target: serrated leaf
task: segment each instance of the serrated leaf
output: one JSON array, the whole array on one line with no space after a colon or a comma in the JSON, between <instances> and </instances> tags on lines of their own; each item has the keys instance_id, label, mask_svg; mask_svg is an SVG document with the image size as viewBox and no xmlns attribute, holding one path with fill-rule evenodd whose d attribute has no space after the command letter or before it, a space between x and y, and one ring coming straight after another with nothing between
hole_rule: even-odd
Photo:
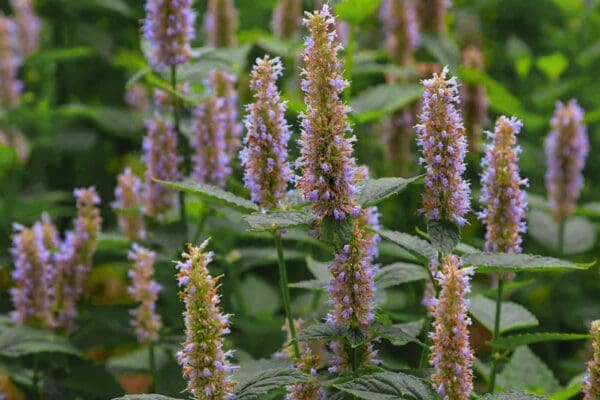
<instances>
[{"instance_id":1,"label":"serrated leaf","mask_svg":"<svg viewBox=\"0 0 600 400\"><path fill-rule=\"evenodd\" d=\"M265 213L257 212L243 216L243 218L250 226L255 231L270 231L303 226L306 227L310 227L313 220L312 213L305 211L279 211L275 212Z\"/></svg>"},{"instance_id":2,"label":"serrated leaf","mask_svg":"<svg viewBox=\"0 0 600 400\"><path fill-rule=\"evenodd\" d=\"M505 366L499 376L499 380L505 382L508 388L522 390L539 394L546 394L554 392L562 388L552 372L545 363L534 354L526 345L517 349L513 354L510 360Z\"/></svg>"},{"instance_id":3,"label":"serrated leaf","mask_svg":"<svg viewBox=\"0 0 600 400\"><path fill-rule=\"evenodd\" d=\"M65 338L49 331L18 326L4 326L0 328L0 356L9 357L19 357L41 353L60 353L83 357L85 356Z\"/></svg>"},{"instance_id":4,"label":"serrated leaf","mask_svg":"<svg viewBox=\"0 0 600 400\"><path fill-rule=\"evenodd\" d=\"M518 391L511 391L509 392L503 393L489 394L485 395L484 400L543 400L546 398Z\"/></svg>"},{"instance_id":5,"label":"serrated leaf","mask_svg":"<svg viewBox=\"0 0 600 400\"><path fill-rule=\"evenodd\" d=\"M383 289L399 285L404 283L417 281L427 279L428 275L422 266L406 263L399 262L388 265L382 268L375 274L374 279L376 285L378 289Z\"/></svg>"},{"instance_id":6,"label":"serrated leaf","mask_svg":"<svg viewBox=\"0 0 600 400\"><path fill-rule=\"evenodd\" d=\"M463 265L474 266L477 273L523 272L562 272L572 270L584 270L589 268L595 263L582 264L550 257L526 254L504 253L493 253L479 252L475 253L466 254L462 257Z\"/></svg>"},{"instance_id":7,"label":"serrated leaf","mask_svg":"<svg viewBox=\"0 0 600 400\"><path fill-rule=\"evenodd\" d=\"M411 177L412 178L389 177L374 179L369 179L363 184L359 186L358 191L357 199L361 206L366 207L373 206L390 197L399 193L406 188L409 184L421 181L422 175Z\"/></svg>"},{"instance_id":8,"label":"serrated leaf","mask_svg":"<svg viewBox=\"0 0 600 400\"><path fill-rule=\"evenodd\" d=\"M428 235L431 242L436 249L442 253L446 254L450 254L460 241L460 231L458 225L452 222L443 220L429 220L427 224L428 228Z\"/></svg>"},{"instance_id":9,"label":"serrated leaf","mask_svg":"<svg viewBox=\"0 0 600 400\"><path fill-rule=\"evenodd\" d=\"M436 397L433 391L425 381L414 376L401 373L384 372L363 376L348 382L334 385L338 389L351 395L367 400L392 400L401 399L424 400L435 399Z\"/></svg>"},{"instance_id":10,"label":"serrated leaf","mask_svg":"<svg viewBox=\"0 0 600 400\"><path fill-rule=\"evenodd\" d=\"M297 340L301 342L306 341L318 340L322 340L336 338L340 338L344 336L346 332L345 329L339 327L335 327L327 323L318 323L310 326L302 330L298 333Z\"/></svg>"},{"instance_id":11,"label":"serrated leaf","mask_svg":"<svg viewBox=\"0 0 600 400\"><path fill-rule=\"evenodd\" d=\"M423 320L411 322L392 325L390 326L376 325L372 327L373 336L381 337L389 341L393 346L402 346L408 343L413 342L421 343L416 338L420 333L423 327Z\"/></svg>"},{"instance_id":12,"label":"serrated leaf","mask_svg":"<svg viewBox=\"0 0 600 400\"><path fill-rule=\"evenodd\" d=\"M175 190L181 191L198 196L207 202L235 209L243 213L259 212L258 206L249 200L237 196L216 186L204 183L187 180L176 182L165 181L157 179L153 180Z\"/></svg>"},{"instance_id":13,"label":"serrated leaf","mask_svg":"<svg viewBox=\"0 0 600 400\"><path fill-rule=\"evenodd\" d=\"M275 390L286 386L308 381L310 377L296 369L288 368L276 368L262 371L250 378L239 383L235 389L235 396L236 400L251 400Z\"/></svg>"},{"instance_id":14,"label":"serrated leaf","mask_svg":"<svg viewBox=\"0 0 600 400\"><path fill-rule=\"evenodd\" d=\"M508 331L518 329L537 326L539 323L535 316L521 305L508 301L502 302L500 326L500 334ZM469 313L486 328L491 332L494 330L496 302L483 296L476 296L470 300L471 304L469 309Z\"/></svg>"},{"instance_id":15,"label":"serrated leaf","mask_svg":"<svg viewBox=\"0 0 600 400\"><path fill-rule=\"evenodd\" d=\"M244 361L239 364L239 368L236 369L233 375L233 380L237 382L243 381L248 379L257 374L257 372L262 371L281 368L289 367L289 360L281 358L273 358L269 359L264 359Z\"/></svg>"},{"instance_id":16,"label":"serrated leaf","mask_svg":"<svg viewBox=\"0 0 600 400\"><path fill-rule=\"evenodd\" d=\"M382 237L391 241L406 250L412 255L422 261L428 261L437 256L437 253L434 247L428 242L418 237L406 233L386 230L382 230L378 232Z\"/></svg>"},{"instance_id":17,"label":"serrated leaf","mask_svg":"<svg viewBox=\"0 0 600 400\"><path fill-rule=\"evenodd\" d=\"M350 105L352 113L357 121L362 123L376 120L397 110L416 100L422 95L423 89L421 85L413 84L381 84L370 88L362 92L350 101Z\"/></svg>"},{"instance_id":18,"label":"serrated leaf","mask_svg":"<svg viewBox=\"0 0 600 400\"><path fill-rule=\"evenodd\" d=\"M528 345L530 344L551 341L564 341L583 340L591 338L592 336L588 334L558 333L539 332L537 333L527 333L515 335L500 337L488 343L493 347L494 347L512 350L524 345Z\"/></svg>"},{"instance_id":19,"label":"serrated leaf","mask_svg":"<svg viewBox=\"0 0 600 400\"><path fill-rule=\"evenodd\" d=\"M360 24L377 10L381 0L342 0L336 5L335 11L340 18L353 24Z\"/></svg>"},{"instance_id":20,"label":"serrated leaf","mask_svg":"<svg viewBox=\"0 0 600 400\"><path fill-rule=\"evenodd\" d=\"M323 239L334 245L335 248L339 248L345 244L350 242L353 232L353 219L349 216L342 220L338 220L331 216L328 216L323 219L322 229L323 235Z\"/></svg>"},{"instance_id":21,"label":"serrated leaf","mask_svg":"<svg viewBox=\"0 0 600 400\"><path fill-rule=\"evenodd\" d=\"M582 217L573 217L566 221L565 225L563 249L563 254L576 254L586 252L594 247L596 240L596 229L588 220ZM538 210L532 210L528 215L528 231L535 240L550 250L558 250L558 241L559 229L558 225L549 214Z\"/></svg>"},{"instance_id":22,"label":"serrated leaf","mask_svg":"<svg viewBox=\"0 0 600 400\"><path fill-rule=\"evenodd\" d=\"M182 399L178 399L161 395L157 394L137 394L133 395L128 395L112 399L115 400L180 400Z\"/></svg>"}]
</instances>

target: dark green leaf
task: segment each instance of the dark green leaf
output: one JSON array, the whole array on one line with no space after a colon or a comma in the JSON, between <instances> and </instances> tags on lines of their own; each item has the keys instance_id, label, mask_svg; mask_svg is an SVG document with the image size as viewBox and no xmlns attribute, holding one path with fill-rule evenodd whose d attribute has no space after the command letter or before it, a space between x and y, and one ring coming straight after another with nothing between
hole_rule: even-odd
<instances>
[{"instance_id":1,"label":"dark green leaf","mask_svg":"<svg viewBox=\"0 0 600 400\"><path fill-rule=\"evenodd\" d=\"M428 242L415 236L406 233L384 230L379 231L379 233L382 237L391 241L406 250L412 255L423 261L428 261L437 256L437 253L434 247Z\"/></svg>"},{"instance_id":2,"label":"dark green leaf","mask_svg":"<svg viewBox=\"0 0 600 400\"><path fill-rule=\"evenodd\" d=\"M306 227L310 227L313 220L312 213L305 211L279 211L275 212L265 213L257 212L243 216L246 221L254 231L270 231L302 226Z\"/></svg>"},{"instance_id":3,"label":"dark green leaf","mask_svg":"<svg viewBox=\"0 0 600 400\"><path fill-rule=\"evenodd\" d=\"M509 362L508 362L499 376L499 381L504 383L508 388L522 390L537 393L552 393L562 388L553 373L544 362L531 351L526 345L518 348L513 354Z\"/></svg>"},{"instance_id":4,"label":"dark green leaf","mask_svg":"<svg viewBox=\"0 0 600 400\"><path fill-rule=\"evenodd\" d=\"M111 373L116 374L130 372L137 372L141 371L146 372L150 372L149 353L149 348L142 348L122 355L109 358L106 362L106 369ZM156 368L159 369L168 362L168 356L164 349L159 347L155 347L155 354Z\"/></svg>"},{"instance_id":5,"label":"dark green leaf","mask_svg":"<svg viewBox=\"0 0 600 400\"><path fill-rule=\"evenodd\" d=\"M7 357L20 357L33 354L42 353L62 353L76 356L83 357L83 354L69 342L66 338L45 330L35 329L27 327L8 326L0 327L0 355Z\"/></svg>"},{"instance_id":6,"label":"dark green leaf","mask_svg":"<svg viewBox=\"0 0 600 400\"><path fill-rule=\"evenodd\" d=\"M423 327L423 320L420 320L412 322L397 324L391 326L375 325L373 328L373 336L378 336L390 341L391 344L395 346L402 346L408 343L413 342L421 343L416 338L420 333Z\"/></svg>"},{"instance_id":7,"label":"dark green leaf","mask_svg":"<svg viewBox=\"0 0 600 400\"><path fill-rule=\"evenodd\" d=\"M262 371L250 378L241 382L236 386L235 393L236 400L251 400L277 389L294 384L308 381L311 378L296 369L286 368L276 368Z\"/></svg>"},{"instance_id":8,"label":"dark green leaf","mask_svg":"<svg viewBox=\"0 0 600 400\"><path fill-rule=\"evenodd\" d=\"M592 336L588 334L558 333L539 332L535 333L529 333L500 337L488 343L493 347L508 349L512 350L524 345L528 345L533 343L537 343L551 341L564 341L583 340L591 338Z\"/></svg>"},{"instance_id":9,"label":"dark green leaf","mask_svg":"<svg viewBox=\"0 0 600 400\"><path fill-rule=\"evenodd\" d=\"M338 220L331 216L329 216L324 218L322 226L323 238L328 242L334 245L335 248L339 248L350 242L353 232L353 220L349 216L342 220Z\"/></svg>"},{"instance_id":10,"label":"dark green leaf","mask_svg":"<svg viewBox=\"0 0 600 400\"><path fill-rule=\"evenodd\" d=\"M419 98L423 91L422 86L415 84L380 84L364 91L350 101L350 106L357 121L362 123L375 120L387 115L409 104Z\"/></svg>"},{"instance_id":11,"label":"dark green leaf","mask_svg":"<svg viewBox=\"0 0 600 400\"><path fill-rule=\"evenodd\" d=\"M594 247L596 240L596 229L588 220L582 217L573 217L566 221L565 225L563 249L564 254L576 254L586 252ZM559 226L548 213L537 210L533 210L528 213L528 227L529 232L533 238L545 247L554 251L558 250L558 244Z\"/></svg>"},{"instance_id":12,"label":"dark green leaf","mask_svg":"<svg viewBox=\"0 0 600 400\"><path fill-rule=\"evenodd\" d=\"M366 180L358 189L357 201L364 207L368 207L373 206L390 197L403 191L409 184L419 182L422 180L422 175L411 177L412 178L390 177Z\"/></svg>"},{"instance_id":13,"label":"dark green leaf","mask_svg":"<svg viewBox=\"0 0 600 400\"><path fill-rule=\"evenodd\" d=\"M500 334L512 330L537 326L539 323L536 317L530 312L519 304L507 301L502 302L500 325ZM494 326L495 318L496 302L483 296L477 296L471 299L471 303L469 311L473 317L492 333Z\"/></svg>"},{"instance_id":14,"label":"dark green leaf","mask_svg":"<svg viewBox=\"0 0 600 400\"><path fill-rule=\"evenodd\" d=\"M557 272L573 270L586 270L595 263L585 264L574 263L570 261L536 255L507 253L491 253L479 252L477 253L465 254L462 258L464 265L474 266L477 273L513 272Z\"/></svg>"},{"instance_id":15,"label":"dark green leaf","mask_svg":"<svg viewBox=\"0 0 600 400\"><path fill-rule=\"evenodd\" d=\"M361 346L367 342L368 340L368 336L361 329L357 328L350 328L346 333L345 337L350 345L354 348Z\"/></svg>"},{"instance_id":16,"label":"dark green leaf","mask_svg":"<svg viewBox=\"0 0 600 400\"><path fill-rule=\"evenodd\" d=\"M377 374L368 375L355 379L351 381L335 385L336 388L351 395L367 400L390 400L403 399L424 400L435 399L436 397L433 391L425 381L413 376L400 373L386 372L376 373Z\"/></svg>"},{"instance_id":17,"label":"dark green leaf","mask_svg":"<svg viewBox=\"0 0 600 400\"><path fill-rule=\"evenodd\" d=\"M310 326L302 330L298 333L297 340L301 342L305 341L320 340L324 340L344 337L345 331L343 328L335 327L327 323L318 323Z\"/></svg>"},{"instance_id":18,"label":"dark green leaf","mask_svg":"<svg viewBox=\"0 0 600 400\"><path fill-rule=\"evenodd\" d=\"M460 241L460 231L458 225L452 222L443 220L428 220L428 234L431 242L436 249L442 253L446 254L450 254Z\"/></svg>"},{"instance_id":19,"label":"dark green leaf","mask_svg":"<svg viewBox=\"0 0 600 400\"><path fill-rule=\"evenodd\" d=\"M399 285L404 283L417 281L427 279L428 275L422 266L406 263L399 262L388 265L382 268L375 274L374 279L376 285L378 289L382 289Z\"/></svg>"},{"instance_id":20,"label":"dark green leaf","mask_svg":"<svg viewBox=\"0 0 600 400\"><path fill-rule=\"evenodd\" d=\"M484 398L484 400L543 400L546 398L535 395L518 391L512 391L504 393L488 394Z\"/></svg>"},{"instance_id":21,"label":"dark green leaf","mask_svg":"<svg viewBox=\"0 0 600 400\"><path fill-rule=\"evenodd\" d=\"M239 197L216 186L204 183L189 180L178 182L172 182L155 179L155 181L173 189L199 196L201 198L207 202L235 209L243 213L259 212L258 206L249 200Z\"/></svg>"}]
</instances>

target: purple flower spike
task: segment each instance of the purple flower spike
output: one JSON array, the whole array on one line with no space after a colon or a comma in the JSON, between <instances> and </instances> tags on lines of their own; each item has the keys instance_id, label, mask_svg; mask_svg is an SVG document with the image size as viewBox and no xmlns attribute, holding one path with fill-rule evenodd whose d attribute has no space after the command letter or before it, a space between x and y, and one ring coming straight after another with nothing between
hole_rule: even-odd
<instances>
[{"instance_id":1,"label":"purple flower spike","mask_svg":"<svg viewBox=\"0 0 600 400\"><path fill-rule=\"evenodd\" d=\"M144 36L149 46L149 55L150 61L154 67L161 69L185 63L190 59L192 50L190 43L195 37L195 26L196 14L192 8L193 0L147 0L145 7L146 15L143 28Z\"/></svg>"},{"instance_id":2,"label":"purple flower spike","mask_svg":"<svg viewBox=\"0 0 600 400\"><path fill-rule=\"evenodd\" d=\"M144 219L142 212L144 193L144 189L141 179L132 172L130 168L126 168L118 177L117 187L115 189L115 202L111 205L118 213L118 224L121 231L132 241L145 239L146 235Z\"/></svg>"},{"instance_id":3,"label":"purple flower spike","mask_svg":"<svg viewBox=\"0 0 600 400\"><path fill-rule=\"evenodd\" d=\"M423 154L419 161L426 168L425 187L422 212L430 220L450 220L463 227L466 222L465 216L470 209L469 197L470 193L469 184L461 177L465 170L466 138L461 116L457 108L460 101L455 77L447 79L448 70L446 66L440 75L434 73L433 78L422 81L425 89L422 99L422 109L419 122L415 127L418 134L417 142Z\"/></svg>"},{"instance_id":4,"label":"purple flower spike","mask_svg":"<svg viewBox=\"0 0 600 400\"><path fill-rule=\"evenodd\" d=\"M483 173L481 178L482 188L482 195L480 201L485 205L485 209L477 215L486 224L486 239L485 250L491 252L521 253L522 235L526 231L525 214L527 205L526 200L526 194L522 187L528 184L527 180L520 177L518 164L520 149L517 145L517 136L521 129L523 123L514 117L510 119L502 115L497 121L494 132L487 133L492 142L487 147L482 161Z\"/></svg>"},{"instance_id":5,"label":"purple flower spike","mask_svg":"<svg viewBox=\"0 0 600 400\"><path fill-rule=\"evenodd\" d=\"M246 106L247 114L245 120L247 135L244 139L244 147L240 152L241 165L245 167L244 178L245 186L250 189L252 200L266 209L272 209L278 206L286 192L288 182L292 181L293 173L287 160L287 146L290 136L289 127L285 119L286 103L281 101L279 91L276 85L277 79L283 75L283 67L279 58L271 59L268 55L261 59L257 59L256 64L252 70L250 86L253 92L254 102Z\"/></svg>"},{"instance_id":6,"label":"purple flower spike","mask_svg":"<svg viewBox=\"0 0 600 400\"><path fill-rule=\"evenodd\" d=\"M546 156L547 162L546 185L554 219L559 223L566 221L574 212L583 184L583 171L589 151L589 145L586 127L583 122L584 116L584 110L578 105L576 100L571 100L565 106L562 102L557 103L551 122L552 129L546 140Z\"/></svg>"},{"instance_id":7,"label":"purple flower spike","mask_svg":"<svg viewBox=\"0 0 600 400\"><path fill-rule=\"evenodd\" d=\"M177 151L177 137L171 122L165 120L157 115L153 118L145 121L146 128L148 133L143 142L143 155L142 160L146 167L145 180L146 188L145 211L148 216L159 218L163 218L165 213L176 205L177 201L177 193L154 181L153 178L171 181L177 181L180 177L179 166L182 160Z\"/></svg>"},{"instance_id":8,"label":"purple flower spike","mask_svg":"<svg viewBox=\"0 0 600 400\"><path fill-rule=\"evenodd\" d=\"M275 35L280 38L287 39L295 39L299 32L302 19L302 0L279 0L279 1L274 11L272 19L272 28Z\"/></svg>"},{"instance_id":9,"label":"purple flower spike","mask_svg":"<svg viewBox=\"0 0 600 400\"><path fill-rule=\"evenodd\" d=\"M432 379L439 395L444 399L463 400L468 400L473 388L473 377L472 364L474 360L474 356L469 344L469 336L468 327L472 323L467 314L468 308L468 301L465 296L470 292L469 278L474 272L472 268L461 268L461 260L456 255L447 255L442 260L440 271L435 274L441 288L439 297L431 307L434 319L434 331L430 335L433 343L429 361L435 370Z\"/></svg>"},{"instance_id":10,"label":"purple flower spike","mask_svg":"<svg viewBox=\"0 0 600 400\"><path fill-rule=\"evenodd\" d=\"M338 56L341 46L336 40L335 19L331 14L328 5L324 5L321 11L307 14L307 18L303 21L311 35L306 38L303 56L305 67L302 71L303 80L301 84L307 109L306 115L302 114L301 153L297 163L302 171L302 176L298 177L296 183L306 199L312 202L312 207L319 224L325 217L333 217L339 221L349 216L356 217L360 212L360 207L356 202L354 196L356 192L354 175L355 161L352 155L352 144L356 137L347 138L345 134L351 130L346 117L349 109L339 98L348 83L343 77L343 65Z\"/></svg>"},{"instance_id":11,"label":"purple flower spike","mask_svg":"<svg viewBox=\"0 0 600 400\"><path fill-rule=\"evenodd\" d=\"M590 333L593 336L592 341L592 359L587 364L587 372L584 378L584 384L583 388L584 396L584 400L596 400L600 398L600 320L592 321Z\"/></svg>"},{"instance_id":12,"label":"purple flower spike","mask_svg":"<svg viewBox=\"0 0 600 400\"><path fill-rule=\"evenodd\" d=\"M446 29L446 18L447 12L451 5L451 0L418 0L418 6L419 21L424 31L430 32L445 33Z\"/></svg>"},{"instance_id":13,"label":"purple flower spike","mask_svg":"<svg viewBox=\"0 0 600 400\"><path fill-rule=\"evenodd\" d=\"M469 151L479 153L481 149L480 143L484 125L488 122L488 100L485 86L480 84L466 83L461 87L462 107L466 128L466 132L468 137ZM475 46L469 46L462 51L462 62L464 66L480 71L484 71L485 67L485 61L482 52Z\"/></svg>"},{"instance_id":14,"label":"purple flower spike","mask_svg":"<svg viewBox=\"0 0 600 400\"><path fill-rule=\"evenodd\" d=\"M228 362L232 352L223 350L223 335L230 333L229 316L222 314L219 308L220 297L217 291L218 283L218 278L214 278L210 275L207 267L213 258L213 252L205 252L207 240L198 247L194 247L190 244L187 252L182 254L184 261L177 263L176 267L179 271L177 277L179 284L182 288L180 296L185 305L184 320L185 324L186 340L182 344L183 348L177 354L177 358L183 369L183 376L188 380L187 391L196 398L215 400L227 399L232 397L234 384L230 377L235 368Z\"/></svg>"},{"instance_id":15,"label":"purple flower spike","mask_svg":"<svg viewBox=\"0 0 600 400\"><path fill-rule=\"evenodd\" d=\"M17 53L18 43L18 29L16 24L11 19L7 17L0 11L0 101L4 106L14 107L18 105L23 87L22 82L17 79L18 70L20 62L20 58Z\"/></svg>"},{"instance_id":16,"label":"purple flower spike","mask_svg":"<svg viewBox=\"0 0 600 400\"><path fill-rule=\"evenodd\" d=\"M15 21L17 25L19 34L19 47L23 55L26 56L36 51L39 46L39 35L41 27L41 22L39 17L35 13L31 0L10 0L11 7L13 8Z\"/></svg>"},{"instance_id":17,"label":"purple flower spike","mask_svg":"<svg viewBox=\"0 0 600 400\"><path fill-rule=\"evenodd\" d=\"M238 115L237 104L238 96L234 86L238 78L233 74L221 71L211 71L208 79L206 83L207 91L219 99L218 106L223 119L225 120L225 131L226 151L229 157L234 157L237 153L240 146L240 138L243 130L242 126L238 120Z\"/></svg>"},{"instance_id":18,"label":"purple flower spike","mask_svg":"<svg viewBox=\"0 0 600 400\"><path fill-rule=\"evenodd\" d=\"M204 28L208 36L208 42L211 47L226 47L235 46L237 41L236 37L237 23L237 11L235 8L234 0L209 0L208 5L207 12L204 19Z\"/></svg>"},{"instance_id":19,"label":"purple flower spike","mask_svg":"<svg viewBox=\"0 0 600 400\"><path fill-rule=\"evenodd\" d=\"M412 52L419 44L420 40L418 22L416 15L416 4L414 0L383 0L380 9L380 18L383 23L383 27L385 32L385 46L392 58L397 64L404 65L412 63L413 59Z\"/></svg>"},{"instance_id":20,"label":"purple flower spike","mask_svg":"<svg viewBox=\"0 0 600 400\"><path fill-rule=\"evenodd\" d=\"M155 253L144 248L134 243L127 257L134 262L133 268L129 272L132 283L128 290L128 292L135 301L140 303L136 309L131 310L132 324L135 328L137 339L140 344L145 345L158 341L158 332L162 325L161 317L157 313L155 309L158 295L162 288L157 282L153 280L154 270Z\"/></svg>"}]
</instances>

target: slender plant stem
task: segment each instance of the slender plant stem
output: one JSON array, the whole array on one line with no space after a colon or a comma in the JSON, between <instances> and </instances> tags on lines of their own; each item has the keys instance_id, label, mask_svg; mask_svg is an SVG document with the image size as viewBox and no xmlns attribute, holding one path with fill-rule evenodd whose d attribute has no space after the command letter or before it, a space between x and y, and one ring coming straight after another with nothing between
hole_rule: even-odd
<instances>
[{"instance_id":1,"label":"slender plant stem","mask_svg":"<svg viewBox=\"0 0 600 400\"><path fill-rule=\"evenodd\" d=\"M563 221L559 223L558 230L558 252L559 256L563 256L564 254L565 224L564 220Z\"/></svg>"},{"instance_id":2,"label":"slender plant stem","mask_svg":"<svg viewBox=\"0 0 600 400\"><path fill-rule=\"evenodd\" d=\"M190 167L189 148L186 144L186 140L181 133L180 124L180 102L178 97L173 95L173 113L174 127L178 142L179 151L183 158L183 166L182 171L184 176L189 175ZM188 230L186 209L185 208L185 193L180 190L179 195L180 219L184 226L185 234L187 241ZM177 92L177 65L173 65L171 68L171 85L173 90Z\"/></svg>"},{"instance_id":3,"label":"slender plant stem","mask_svg":"<svg viewBox=\"0 0 600 400\"><path fill-rule=\"evenodd\" d=\"M351 365L352 371L355 372L358 370L359 364L359 349L354 347L353 347L348 343L349 348L350 346Z\"/></svg>"},{"instance_id":4,"label":"slender plant stem","mask_svg":"<svg viewBox=\"0 0 600 400\"><path fill-rule=\"evenodd\" d=\"M356 28L353 23L349 23L348 30L349 30L347 46L346 45L345 66L345 70L346 80L351 81L353 72L353 56L355 44L355 32ZM345 90L343 96L344 100L347 102L351 99L351 85L348 85Z\"/></svg>"},{"instance_id":5,"label":"slender plant stem","mask_svg":"<svg viewBox=\"0 0 600 400\"><path fill-rule=\"evenodd\" d=\"M33 358L33 373L32 384L35 398L39 400L43 399L42 398L42 397L39 385L39 373L40 375L39 366L39 355L34 353Z\"/></svg>"},{"instance_id":6,"label":"slender plant stem","mask_svg":"<svg viewBox=\"0 0 600 400\"><path fill-rule=\"evenodd\" d=\"M287 275L287 271L284 258L282 241L280 232L276 232L274 235L278 258L279 274L282 299L284 309L288 323L290 334L292 338L292 342L295 358L300 359L300 351L298 343L296 340L296 331L293 318L291 311L291 303Z\"/></svg>"},{"instance_id":7,"label":"slender plant stem","mask_svg":"<svg viewBox=\"0 0 600 400\"><path fill-rule=\"evenodd\" d=\"M500 338L500 327L503 293L504 281L500 275L498 281L496 304L495 322L494 325L493 340ZM493 353L492 367L490 377L489 387L488 389L489 393L494 393L497 370L498 370L498 364L499 360L495 353Z\"/></svg>"},{"instance_id":8,"label":"slender plant stem","mask_svg":"<svg viewBox=\"0 0 600 400\"><path fill-rule=\"evenodd\" d=\"M155 347L154 343L151 343L149 347L149 361L152 380L151 389L151 393L154 393L156 386L156 375L157 377L156 370L155 351Z\"/></svg>"}]
</instances>

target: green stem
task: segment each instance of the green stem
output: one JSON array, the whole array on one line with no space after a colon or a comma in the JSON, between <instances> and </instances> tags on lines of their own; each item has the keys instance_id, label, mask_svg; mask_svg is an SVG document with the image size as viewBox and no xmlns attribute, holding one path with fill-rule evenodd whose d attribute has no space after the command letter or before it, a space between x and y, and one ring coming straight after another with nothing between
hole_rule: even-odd
<instances>
[{"instance_id":1,"label":"green stem","mask_svg":"<svg viewBox=\"0 0 600 400\"><path fill-rule=\"evenodd\" d=\"M358 348L352 347L348 342L348 347L349 345L350 349L351 367L353 372L355 372L358 370L359 362L359 350Z\"/></svg>"},{"instance_id":2,"label":"green stem","mask_svg":"<svg viewBox=\"0 0 600 400\"><path fill-rule=\"evenodd\" d=\"M346 80L350 82L352 80L353 68L353 56L355 44L355 27L353 23L349 23L348 30L349 28L348 41L346 48L345 65L345 70ZM348 85L345 90L343 97L346 102L350 101L351 95L351 85Z\"/></svg>"},{"instance_id":3,"label":"green stem","mask_svg":"<svg viewBox=\"0 0 600 400\"><path fill-rule=\"evenodd\" d=\"M156 375L157 377L156 371L155 350L155 348L154 343L151 343L149 349L149 361L152 380L151 387L151 393L154 393L156 385Z\"/></svg>"},{"instance_id":4,"label":"green stem","mask_svg":"<svg viewBox=\"0 0 600 400\"><path fill-rule=\"evenodd\" d=\"M502 305L503 289L504 285L504 281L501 276L499 276L497 292L496 305L495 321L494 325L493 340L500 338L500 326ZM499 359L494 352L493 354L492 367L490 377L489 387L488 389L489 393L494 393L497 370L498 370L498 363Z\"/></svg>"},{"instance_id":5,"label":"green stem","mask_svg":"<svg viewBox=\"0 0 600 400\"><path fill-rule=\"evenodd\" d=\"M180 128L180 119L179 98L173 95L173 113L174 127L178 142L179 152L183 158L183 166L182 171L184 176L188 176L190 169L190 163L189 148L186 144L186 139L182 134ZM179 195L180 219L184 226L186 240L188 240L188 228L186 211L185 206L185 193L180 190ZM173 65L171 68L171 85L173 90L177 92L177 66Z\"/></svg>"},{"instance_id":6,"label":"green stem","mask_svg":"<svg viewBox=\"0 0 600 400\"><path fill-rule=\"evenodd\" d=\"M298 343L296 340L296 331L291 311L291 305L290 294L288 285L287 272L283 252L283 248L281 236L280 232L275 232L274 235L277 252L279 271L281 292L284 309L288 323L290 334L292 338L292 342L295 358L300 359L300 351Z\"/></svg>"},{"instance_id":7,"label":"green stem","mask_svg":"<svg viewBox=\"0 0 600 400\"><path fill-rule=\"evenodd\" d=\"M40 373L39 368L39 358L38 354L34 354L33 357L33 373L32 384L35 398L39 400L41 400L42 396L41 391L39 385L39 377Z\"/></svg>"},{"instance_id":8,"label":"green stem","mask_svg":"<svg viewBox=\"0 0 600 400\"><path fill-rule=\"evenodd\" d=\"M558 236L558 255L563 257L564 253L564 245L565 223L564 221L559 223Z\"/></svg>"}]
</instances>

